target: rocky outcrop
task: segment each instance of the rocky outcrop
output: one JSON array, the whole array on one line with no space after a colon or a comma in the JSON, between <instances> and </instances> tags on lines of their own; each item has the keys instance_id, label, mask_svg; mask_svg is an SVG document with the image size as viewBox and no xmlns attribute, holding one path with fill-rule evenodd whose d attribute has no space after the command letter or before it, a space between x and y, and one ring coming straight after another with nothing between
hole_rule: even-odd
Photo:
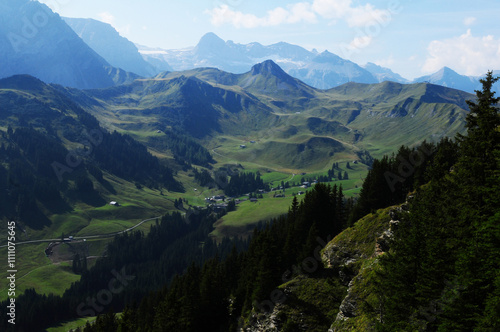
<instances>
[{"instance_id":1,"label":"rocky outcrop","mask_svg":"<svg viewBox=\"0 0 500 332\"><path fill-rule=\"evenodd\" d=\"M375 251L375 255L378 256L386 252L390 249L390 242L393 238L394 232L401 221L401 217L405 214L409 212L409 202L414 196L409 196L407 202L401 205L390 210L389 215L392 218L389 222L389 228L381 236L376 239Z\"/></svg>"},{"instance_id":2,"label":"rocky outcrop","mask_svg":"<svg viewBox=\"0 0 500 332\"><path fill-rule=\"evenodd\" d=\"M373 290L373 286L377 276L375 271L379 260L379 256L390 249L390 244L395 230L409 209L409 203L399 206L380 210L361 219L352 227L344 231L327 244L321 254L325 268L322 272L311 275L301 275L296 277L291 281L278 288L285 293L287 300L272 307L267 313L254 310L238 330L241 332L310 331L326 331L325 327L332 323L329 331L368 331L373 330L378 318L379 299ZM323 321L322 329L315 322ZM338 311L331 310L337 307Z\"/></svg>"},{"instance_id":3,"label":"rocky outcrop","mask_svg":"<svg viewBox=\"0 0 500 332\"><path fill-rule=\"evenodd\" d=\"M240 332L277 332L281 330L278 327L284 324L278 320L278 315L281 309L281 305L279 304L274 307L273 311L267 314L254 312L252 313L248 322L244 326L239 329Z\"/></svg>"},{"instance_id":4,"label":"rocky outcrop","mask_svg":"<svg viewBox=\"0 0 500 332\"><path fill-rule=\"evenodd\" d=\"M395 231L404 218L405 214L409 213L409 203L414 197L409 196L407 202L399 206L378 211L375 215L370 215L358 221L347 238L343 240L336 238L330 243L324 253L324 257L329 265L347 268L352 267L355 260L357 269L350 269L354 274L349 281L347 293L341 304L336 318L329 331L373 330L377 319L373 312L365 313L362 304L375 310L379 306L377 297L370 289L373 285L372 279L376 278L374 268L378 262L378 257L389 250ZM375 245L371 247L362 245L359 240L363 240L366 244L370 241ZM360 236L361 232L371 233ZM345 230L341 235L349 231Z\"/></svg>"}]
</instances>

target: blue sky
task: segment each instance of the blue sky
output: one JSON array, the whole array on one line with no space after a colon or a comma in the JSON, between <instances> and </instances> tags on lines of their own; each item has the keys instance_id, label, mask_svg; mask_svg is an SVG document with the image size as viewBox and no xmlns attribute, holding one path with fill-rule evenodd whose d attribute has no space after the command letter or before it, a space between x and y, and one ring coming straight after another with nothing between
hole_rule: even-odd
<instances>
[{"instance_id":1,"label":"blue sky","mask_svg":"<svg viewBox=\"0 0 500 332\"><path fill-rule=\"evenodd\" d=\"M492 0L301 0L294 1L230 0L197 0L185 1L159 0L41 0L62 16L97 19L112 24L123 36L136 43L152 47L175 49L194 46L205 33L213 32L223 39L241 43L259 42L266 45L282 41L321 51L327 50L340 56L360 64L371 62L390 68L405 77L410 79L434 72L446 65L464 75L482 75L489 69L500 69L500 1Z\"/></svg>"}]
</instances>

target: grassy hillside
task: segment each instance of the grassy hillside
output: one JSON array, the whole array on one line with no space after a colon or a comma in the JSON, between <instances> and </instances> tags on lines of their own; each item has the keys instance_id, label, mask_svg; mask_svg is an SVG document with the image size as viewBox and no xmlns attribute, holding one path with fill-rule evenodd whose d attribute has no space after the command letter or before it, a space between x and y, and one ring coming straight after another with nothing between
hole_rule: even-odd
<instances>
[{"instance_id":1,"label":"grassy hillside","mask_svg":"<svg viewBox=\"0 0 500 332\"><path fill-rule=\"evenodd\" d=\"M139 138L153 135L159 130L170 127L176 127L199 139L208 149L218 148L213 157L219 161L251 162L258 166L268 166L274 169L303 170L321 169L325 163L349 158L354 159L365 150L375 157L397 150L402 144L413 145L424 140L436 141L445 136L452 136L464 130L464 118L467 111L465 100L474 99L472 94L429 84L417 84L405 85L389 82L377 84L361 84L351 83L329 90L316 90L289 76L270 61L256 66L248 73L239 75L231 74L214 69L198 69L184 72L163 74L153 79L139 80L130 85L104 90L77 93L71 92L74 98L110 128L130 133ZM240 150L240 145L246 145L247 150Z\"/></svg>"}]
</instances>

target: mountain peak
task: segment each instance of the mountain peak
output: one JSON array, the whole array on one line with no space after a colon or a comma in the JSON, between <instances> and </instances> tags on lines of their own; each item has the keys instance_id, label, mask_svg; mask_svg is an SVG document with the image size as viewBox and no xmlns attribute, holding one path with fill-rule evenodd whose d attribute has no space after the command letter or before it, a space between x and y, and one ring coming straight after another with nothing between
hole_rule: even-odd
<instances>
[{"instance_id":1,"label":"mountain peak","mask_svg":"<svg viewBox=\"0 0 500 332\"><path fill-rule=\"evenodd\" d=\"M450 78L460 77L462 75L460 75L456 72L450 68L445 66L435 73L431 75L431 80L436 80Z\"/></svg>"},{"instance_id":2,"label":"mountain peak","mask_svg":"<svg viewBox=\"0 0 500 332\"><path fill-rule=\"evenodd\" d=\"M251 70L251 75L256 75L263 74L261 75L270 74L277 76L281 76L285 75L288 76L279 65L277 65L274 61L270 60L267 60L263 62L255 65L254 65Z\"/></svg>"},{"instance_id":3,"label":"mountain peak","mask_svg":"<svg viewBox=\"0 0 500 332\"><path fill-rule=\"evenodd\" d=\"M332 62L339 62L346 61L337 55L328 51L329 50L325 50L325 51L319 54L315 57L314 57L313 61L317 63Z\"/></svg>"},{"instance_id":4,"label":"mountain peak","mask_svg":"<svg viewBox=\"0 0 500 332\"><path fill-rule=\"evenodd\" d=\"M215 49L220 47L224 47L226 45L225 41L212 32L209 32L204 35L200 40L197 46L198 49L202 48L203 49L209 48L210 49Z\"/></svg>"}]
</instances>

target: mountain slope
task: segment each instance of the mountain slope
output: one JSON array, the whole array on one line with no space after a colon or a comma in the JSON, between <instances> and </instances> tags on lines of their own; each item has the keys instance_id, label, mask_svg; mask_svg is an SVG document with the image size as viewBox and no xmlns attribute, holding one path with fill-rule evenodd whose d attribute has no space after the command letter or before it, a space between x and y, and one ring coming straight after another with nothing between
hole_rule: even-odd
<instances>
[{"instance_id":1,"label":"mountain slope","mask_svg":"<svg viewBox=\"0 0 500 332\"><path fill-rule=\"evenodd\" d=\"M261 165L271 165L277 169L320 169L327 166L333 158L357 160L367 151L376 156L396 150L402 144L412 145L425 140L434 141L446 136L453 136L464 129L464 119L467 112L466 100L474 97L462 91L429 84L417 84L407 85L391 82L372 84L349 83L330 90L316 90L286 73L273 61L265 61L243 74L230 74L214 68L209 68L161 74L151 79L138 80L131 84L107 89L82 92L67 91L70 95L91 113L114 129L134 132L139 137L146 137L157 130L173 127L181 130L203 141L206 147L217 147L217 153L233 160L251 162ZM239 145L245 145L250 141L259 142L240 150Z\"/></svg>"},{"instance_id":2,"label":"mountain slope","mask_svg":"<svg viewBox=\"0 0 500 332\"><path fill-rule=\"evenodd\" d=\"M81 203L94 207L106 205L106 198L116 193L111 184L105 179L104 174L118 177L126 181L133 181L153 187L159 185L172 190L181 190L181 186L173 179L171 170L160 163L158 159L150 154L144 146L133 140L130 136L107 132L100 125L95 118L86 112L57 88L46 84L36 78L26 75L20 75L0 80L0 103L2 107L2 114L0 118L1 165L0 174L6 172L9 176L0 179L6 189L1 191L0 200L8 203L1 213L1 217L14 217L32 228L38 229L51 226L50 217L56 214L67 213ZM10 178L8 183L2 182Z\"/></svg>"},{"instance_id":3,"label":"mountain slope","mask_svg":"<svg viewBox=\"0 0 500 332\"><path fill-rule=\"evenodd\" d=\"M409 81L398 74L387 68L382 67L370 62L363 66L363 68L369 71L373 75L377 78L380 83L386 81L391 81L401 83L409 83Z\"/></svg>"},{"instance_id":4,"label":"mountain slope","mask_svg":"<svg viewBox=\"0 0 500 332\"><path fill-rule=\"evenodd\" d=\"M19 0L12 2L2 1L2 9L0 13L0 55L0 79L18 74L28 74L36 77L48 83L55 83L71 87L84 88L99 88L108 87L125 81L114 80L122 78L125 74L110 76L110 71L117 72L107 62L82 41L66 23L56 14L51 11L47 6L36 1Z\"/></svg>"},{"instance_id":5,"label":"mountain slope","mask_svg":"<svg viewBox=\"0 0 500 332\"><path fill-rule=\"evenodd\" d=\"M414 80L417 83L425 82L435 84L441 85L446 87L453 88L469 92L471 93L481 85L478 80L468 76L460 75L451 69L447 67L443 67L442 69L435 73L431 75L421 77Z\"/></svg>"},{"instance_id":6,"label":"mountain slope","mask_svg":"<svg viewBox=\"0 0 500 332\"><path fill-rule=\"evenodd\" d=\"M153 76L158 73L153 66L145 61L140 54L136 46L127 39L121 36L111 25L91 19L62 18L76 33L79 37L97 53L104 58L107 62L113 66L141 76Z\"/></svg>"},{"instance_id":7,"label":"mountain slope","mask_svg":"<svg viewBox=\"0 0 500 332\"><path fill-rule=\"evenodd\" d=\"M435 84L440 85L446 87L457 89L471 93L475 93L476 90L480 90L482 85L480 79L485 77L478 77L462 75L459 74L447 67L443 67L443 68L436 72L436 73L418 78L415 79L414 82L423 82ZM500 93L500 83L496 82L493 86L493 91L496 91L497 94ZM494 72L495 75L498 75L498 72Z\"/></svg>"},{"instance_id":8,"label":"mountain slope","mask_svg":"<svg viewBox=\"0 0 500 332\"><path fill-rule=\"evenodd\" d=\"M348 82L369 83L378 83L378 80L368 71L348 60L343 59L336 55L327 51L322 53L311 59L311 61L298 68L291 68L288 70L289 74L302 80L312 86L322 89L326 89L338 86Z\"/></svg>"}]
</instances>

